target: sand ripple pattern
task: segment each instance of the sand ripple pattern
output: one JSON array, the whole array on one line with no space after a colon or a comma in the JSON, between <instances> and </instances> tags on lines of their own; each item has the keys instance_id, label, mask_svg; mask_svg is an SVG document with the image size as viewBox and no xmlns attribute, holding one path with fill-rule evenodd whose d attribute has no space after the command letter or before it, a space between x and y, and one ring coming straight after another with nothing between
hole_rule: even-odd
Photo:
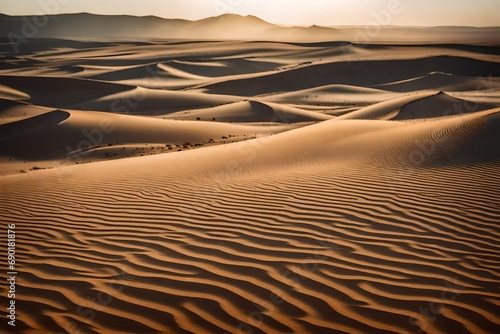
<instances>
[{"instance_id":1,"label":"sand ripple pattern","mask_svg":"<svg viewBox=\"0 0 500 334\"><path fill-rule=\"evenodd\" d=\"M406 333L500 333L500 248L499 244L500 188L497 164L487 164L474 166L401 170L396 167L384 169L375 166L330 163L306 168L287 168L270 172L235 176L223 183L209 179L191 178L188 172L158 170L140 178L131 171L123 175L90 177L74 182L62 182L52 171L40 172L34 177L4 179L0 195L2 224L16 223L18 227L19 299L18 329L24 333ZM0 303L6 305L6 291L2 285Z\"/></svg>"}]
</instances>

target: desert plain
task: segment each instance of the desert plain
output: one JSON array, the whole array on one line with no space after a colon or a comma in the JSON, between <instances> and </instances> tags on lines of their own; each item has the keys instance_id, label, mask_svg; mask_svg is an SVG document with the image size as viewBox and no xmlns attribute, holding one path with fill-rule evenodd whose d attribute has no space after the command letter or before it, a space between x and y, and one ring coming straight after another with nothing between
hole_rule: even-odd
<instances>
[{"instance_id":1,"label":"desert plain","mask_svg":"<svg viewBox=\"0 0 500 334\"><path fill-rule=\"evenodd\" d=\"M9 333L500 333L500 149L500 47L492 41L456 40L446 44L447 34L438 41L374 41L363 43L344 41L294 41L173 39L169 40L93 40L43 37L31 39L15 52L6 37L0 45L0 219L2 226L15 223L17 276L16 328L6 326L7 286L1 285L2 331Z\"/></svg>"}]
</instances>

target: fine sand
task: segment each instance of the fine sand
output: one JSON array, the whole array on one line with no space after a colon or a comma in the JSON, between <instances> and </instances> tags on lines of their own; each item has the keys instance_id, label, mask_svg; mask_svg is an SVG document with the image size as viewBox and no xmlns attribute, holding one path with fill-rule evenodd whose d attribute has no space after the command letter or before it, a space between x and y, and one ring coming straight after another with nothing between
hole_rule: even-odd
<instances>
[{"instance_id":1,"label":"fine sand","mask_svg":"<svg viewBox=\"0 0 500 334\"><path fill-rule=\"evenodd\" d=\"M15 55L7 44L0 45L3 63L0 69L0 222L16 225L16 329L6 325L7 285L0 284L1 332L14 333L399 333L500 333L500 177L500 49L496 46L371 44L171 41L167 42L77 42L69 40L44 40L55 47L40 51L42 41L34 40L30 50Z\"/></svg>"}]
</instances>

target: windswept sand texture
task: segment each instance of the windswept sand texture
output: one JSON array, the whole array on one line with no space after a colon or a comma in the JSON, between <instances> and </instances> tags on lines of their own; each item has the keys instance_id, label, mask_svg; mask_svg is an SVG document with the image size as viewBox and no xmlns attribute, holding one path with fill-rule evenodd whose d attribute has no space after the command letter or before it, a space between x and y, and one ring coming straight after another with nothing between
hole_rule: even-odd
<instances>
[{"instance_id":1,"label":"windswept sand texture","mask_svg":"<svg viewBox=\"0 0 500 334\"><path fill-rule=\"evenodd\" d=\"M17 224L17 333L428 333L500 333L500 147L500 48L492 46L445 45L365 45L346 43L214 42L178 41L154 42L94 42L34 39L15 55L5 39L1 47L0 100L0 222ZM12 332L5 322L6 284L0 286L1 330Z\"/></svg>"}]
</instances>

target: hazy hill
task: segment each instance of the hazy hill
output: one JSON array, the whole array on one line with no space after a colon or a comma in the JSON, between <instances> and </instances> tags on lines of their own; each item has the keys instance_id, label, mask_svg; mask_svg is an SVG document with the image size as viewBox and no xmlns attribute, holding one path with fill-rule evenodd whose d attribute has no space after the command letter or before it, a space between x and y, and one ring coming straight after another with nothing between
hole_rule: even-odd
<instances>
[{"instance_id":1,"label":"hazy hill","mask_svg":"<svg viewBox=\"0 0 500 334\"><path fill-rule=\"evenodd\" d=\"M335 41L348 41L360 43L394 42L459 43L492 44L498 45L499 28L442 27L432 28L387 27L337 27L284 27L272 24L253 16L241 16L233 14L227 14L196 21L190 21L178 19L165 19L152 16L140 17L120 15L116 16L109 16L84 13L74 14L51 15L43 16L9 16L0 14L0 37L24 38L57 38L94 40L99 39L123 39L127 40L150 39L246 40L258 40L304 42Z\"/></svg>"}]
</instances>

